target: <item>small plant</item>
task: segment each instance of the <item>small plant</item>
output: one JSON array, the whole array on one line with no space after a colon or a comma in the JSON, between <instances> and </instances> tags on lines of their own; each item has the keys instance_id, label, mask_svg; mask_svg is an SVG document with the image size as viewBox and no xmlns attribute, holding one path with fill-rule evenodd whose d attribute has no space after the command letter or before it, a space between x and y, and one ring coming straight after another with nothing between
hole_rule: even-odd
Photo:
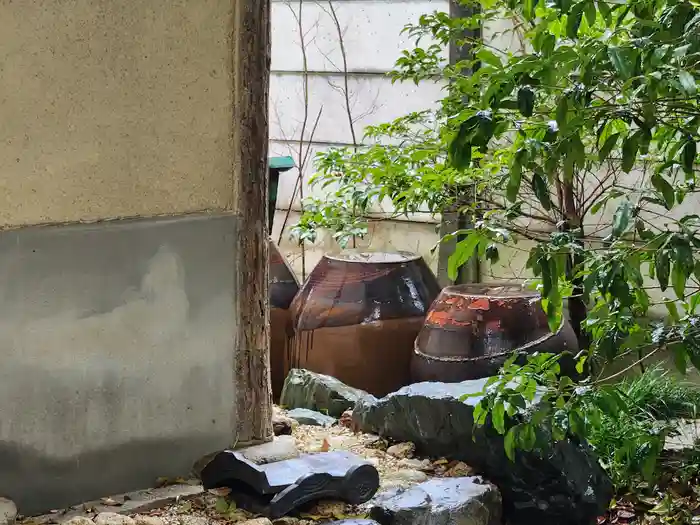
<instances>
[{"instance_id":1,"label":"small plant","mask_svg":"<svg viewBox=\"0 0 700 525\"><path fill-rule=\"evenodd\" d=\"M615 390L622 404L616 416L603 411L600 424L591 428L587 438L598 454L619 489L633 487L639 481L658 481L658 476L663 474L665 464L660 460L666 438L674 433L677 426L677 419L697 417L697 412L700 408L700 388L690 384L673 379L667 371L657 367L649 370L637 377L614 385L608 385L596 391L596 395L609 395L610 390ZM697 462L685 462L682 468L688 476L698 476Z\"/></svg>"},{"instance_id":2,"label":"small plant","mask_svg":"<svg viewBox=\"0 0 700 525\"><path fill-rule=\"evenodd\" d=\"M471 396L485 396L475 408L474 416L476 425L481 426L489 421L497 431L505 434L506 453L512 460L519 449L530 450L538 446L537 438L543 435L538 429L545 427L556 441L572 434L591 444L619 490L633 488L643 482L653 485L658 480L660 460L666 438L676 429L676 418L694 417L700 403L700 388L676 381L660 368L653 368L636 378L615 384L597 384L589 379L576 383L569 378L560 376L559 356L548 354L537 354L529 357L525 366L515 365L515 356L505 364L499 375L492 378L486 383L484 391ZM693 467L690 462L685 470Z\"/></svg>"}]
</instances>

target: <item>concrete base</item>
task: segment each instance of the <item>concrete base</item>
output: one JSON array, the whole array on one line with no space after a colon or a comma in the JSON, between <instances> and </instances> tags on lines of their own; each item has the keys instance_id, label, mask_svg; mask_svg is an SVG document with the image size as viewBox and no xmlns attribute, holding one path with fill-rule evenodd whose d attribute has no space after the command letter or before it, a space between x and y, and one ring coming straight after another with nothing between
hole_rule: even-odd
<instances>
[{"instance_id":1,"label":"concrete base","mask_svg":"<svg viewBox=\"0 0 700 525\"><path fill-rule=\"evenodd\" d=\"M152 486L157 477L187 475L197 458L235 443L234 349L237 330L235 309L237 224L236 216L205 216L164 219L116 221L97 224L28 228L0 233L0 493L13 499L25 516L107 495Z\"/></svg>"}]
</instances>

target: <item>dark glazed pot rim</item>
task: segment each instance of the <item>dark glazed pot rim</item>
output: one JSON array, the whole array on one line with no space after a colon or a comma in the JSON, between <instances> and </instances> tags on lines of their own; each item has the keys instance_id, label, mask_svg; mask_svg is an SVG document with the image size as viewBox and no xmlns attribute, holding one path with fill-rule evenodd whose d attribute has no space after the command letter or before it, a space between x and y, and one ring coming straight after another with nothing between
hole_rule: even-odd
<instances>
[{"instance_id":1,"label":"dark glazed pot rim","mask_svg":"<svg viewBox=\"0 0 700 525\"><path fill-rule=\"evenodd\" d=\"M473 298L478 297L482 297L490 299L522 299L541 300L541 295L539 292L527 289L515 283L477 283L453 285L445 287L442 291L442 295L455 295Z\"/></svg>"},{"instance_id":2,"label":"dark glazed pot rim","mask_svg":"<svg viewBox=\"0 0 700 525\"><path fill-rule=\"evenodd\" d=\"M339 253L333 254L326 253L324 257L330 260L347 263L374 264L399 264L417 261L422 257L412 252L404 251L385 252L381 251L345 250Z\"/></svg>"}]
</instances>

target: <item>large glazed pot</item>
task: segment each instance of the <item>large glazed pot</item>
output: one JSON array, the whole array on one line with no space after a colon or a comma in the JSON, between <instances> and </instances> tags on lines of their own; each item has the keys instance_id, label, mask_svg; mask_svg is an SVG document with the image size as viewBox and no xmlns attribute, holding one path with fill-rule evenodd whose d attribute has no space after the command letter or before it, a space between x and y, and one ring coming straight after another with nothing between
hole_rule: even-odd
<instances>
[{"instance_id":1,"label":"large glazed pot","mask_svg":"<svg viewBox=\"0 0 700 525\"><path fill-rule=\"evenodd\" d=\"M290 368L290 353L292 345L293 333L289 309L293 299L299 289L299 285L293 272L286 260L281 254L274 242L269 240L269 287L270 309L270 355L271 377L273 396L275 400L279 399L284 381Z\"/></svg>"},{"instance_id":2,"label":"large glazed pot","mask_svg":"<svg viewBox=\"0 0 700 525\"><path fill-rule=\"evenodd\" d=\"M447 287L443 290L428 312L424 326L417 338L411 367L413 382L432 381L457 382L494 375L514 351L521 352L521 361L528 355L536 352L559 353L566 351L575 354L578 350L577 338L570 324L565 320L556 334L550 331L545 313L542 308L539 294L516 285L496 285L471 284Z\"/></svg>"},{"instance_id":3,"label":"large glazed pot","mask_svg":"<svg viewBox=\"0 0 700 525\"><path fill-rule=\"evenodd\" d=\"M423 324L428 308L439 292L439 286L435 277L421 257L407 252L381 253L348 251L336 256L325 255L313 271L295 298L290 309L295 330L293 366L333 376L351 386L365 390L377 396L383 396L410 383L410 364L414 341Z\"/></svg>"}]
</instances>

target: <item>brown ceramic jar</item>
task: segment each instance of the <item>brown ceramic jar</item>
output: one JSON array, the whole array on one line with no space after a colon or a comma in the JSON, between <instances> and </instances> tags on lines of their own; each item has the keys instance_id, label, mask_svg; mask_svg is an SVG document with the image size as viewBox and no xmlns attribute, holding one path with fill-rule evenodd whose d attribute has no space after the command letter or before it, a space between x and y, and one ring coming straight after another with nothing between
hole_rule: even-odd
<instances>
[{"instance_id":1,"label":"brown ceramic jar","mask_svg":"<svg viewBox=\"0 0 700 525\"><path fill-rule=\"evenodd\" d=\"M410 383L410 363L415 338L422 326L428 308L439 292L439 286L435 277L421 257L407 252L379 253L348 251L336 256L326 255L313 270L295 298L290 309L295 331L293 366L332 376L351 386L365 390L377 396L383 396Z\"/></svg>"},{"instance_id":2,"label":"brown ceramic jar","mask_svg":"<svg viewBox=\"0 0 700 525\"><path fill-rule=\"evenodd\" d=\"M539 293L511 284L499 285L469 284L446 287L441 293L428 312L424 326L417 338L411 365L413 382L431 381L456 382L495 375L506 360L515 351L521 352L523 356L537 352L552 353L568 352L575 354L578 350L577 338L570 324L566 320L555 334L550 331L545 313L542 308Z\"/></svg>"},{"instance_id":3,"label":"brown ceramic jar","mask_svg":"<svg viewBox=\"0 0 700 525\"><path fill-rule=\"evenodd\" d=\"M290 367L290 353L293 337L293 332L289 309L293 299L299 289L299 284L292 270L274 242L269 240L269 287L270 309L270 359L273 399L278 400L281 393L283 384Z\"/></svg>"}]
</instances>

